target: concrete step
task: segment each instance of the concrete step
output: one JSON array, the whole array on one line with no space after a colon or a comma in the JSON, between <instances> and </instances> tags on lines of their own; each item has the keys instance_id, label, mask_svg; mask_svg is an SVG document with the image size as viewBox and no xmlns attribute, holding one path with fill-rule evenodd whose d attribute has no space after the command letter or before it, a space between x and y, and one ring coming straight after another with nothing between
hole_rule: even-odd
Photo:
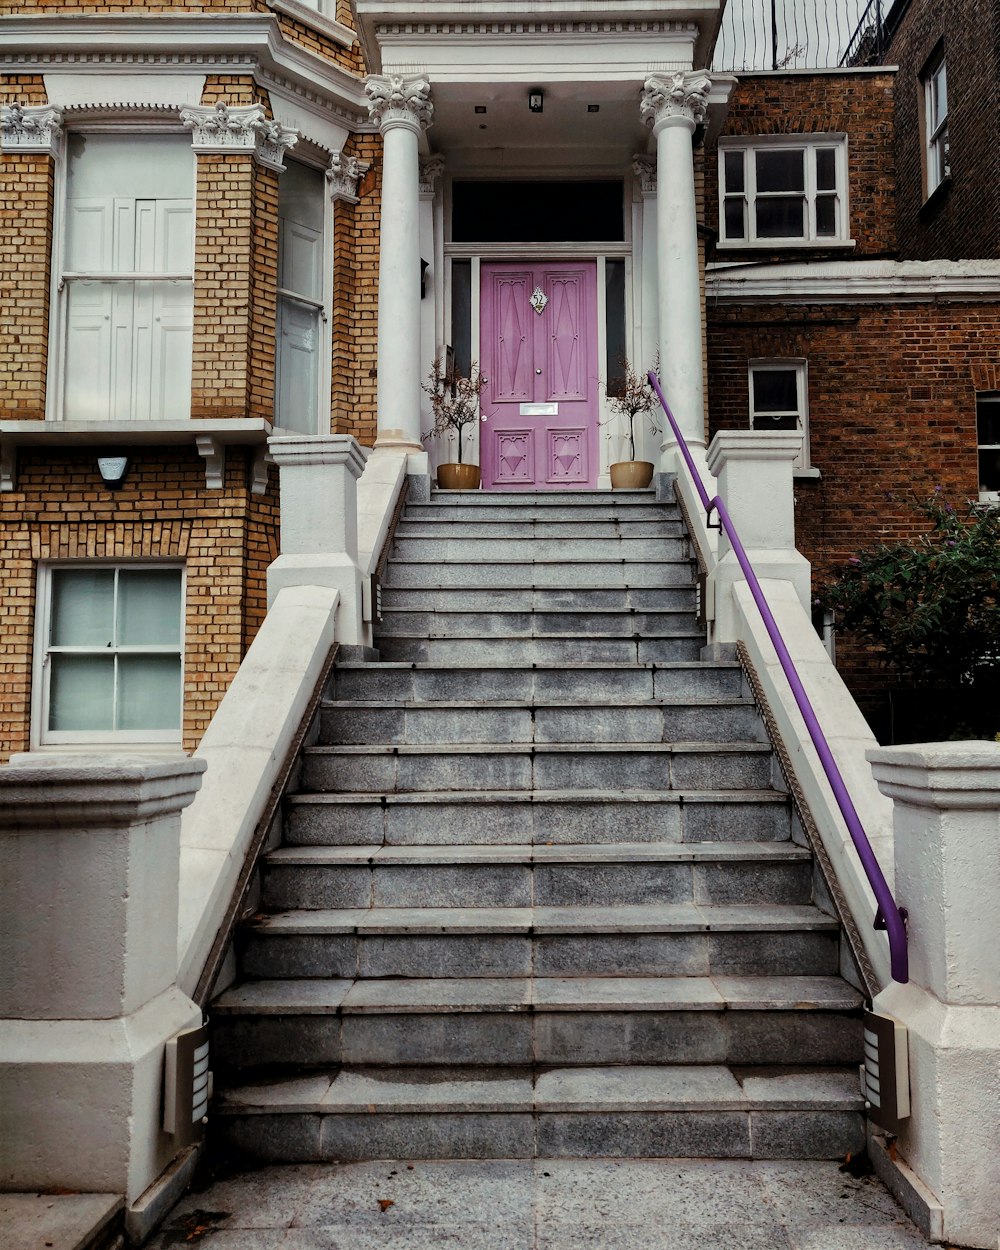
<instances>
[{"instance_id":1,"label":"concrete step","mask_svg":"<svg viewBox=\"0 0 1000 1250\"><path fill-rule=\"evenodd\" d=\"M350 1068L229 1089L220 1100L216 1112L218 1129L230 1146L267 1162L347 1161L360 1159L582 1157L838 1158L864 1148L864 1134L856 1072L676 1065L561 1068L534 1072L516 1068L479 1070Z\"/></svg>"},{"instance_id":2,"label":"concrete step","mask_svg":"<svg viewBox=\"0 0 1000 1250\"><path fill-rule=\"evenodd\" d=\"M382 617L377 626L376 646L389 636L401 636L450 639L485 637L500 639L508 637L553 637L656 638L680 635L697 636L703 645L704 632L696 629L693 608L670 611L638 611L632 612L583 610L547 612L508 610L477 611L445 609L427 611L409 607L387 610L383 603Z\"/></svg>"},{"instance_id":3,"label":"concrete step","mask_svg":"<svg viewBox=\"0 0 1000 1250\"><path fill-rule=\"evenodd\" d=\"M596 843L665 842L678 843L761 841L784 842L790 838L790 803L787 795L772 790L733 791L631 791L626 794L590 790L481 792L469 791L380 794L366 793L302 793L285 797L283 812L283 838L290 845L408 846L413 845L565 845L578 847Z\"/></svg>"},{"instance_id":4,"label":"concrete step","mask_svg":"<svg viewBox=\"0 0 1000 1250\"><path fill-rule=\"evenodd\" d=\"M452 525L439 537L394 537L389 561L404 560L463 562L487 560L496 564L500 581L509 562L540 561L641 561L670 562L687 560L690 554L687 538L633 537L618 536L605 539L531 536L524 538L495 535L479 537L465 535L463 525Z\"/></svg>"},{"instance_id":5,"label":"concrete step","mask_svg":"<svg viewBox=\"0 0 1000 1250\"><path fill-rule=\"evenodd\" d=\"M495 612L553 613L566 612L599 613L681 612L694 611L696 607L696 590L694 586L596 589L591 588L473 587L437 588L381 586L382 611L408 610L436 612L441 611L460 611L484 614Z\"/></svg>"},{"instance_id":6,"label":"concrete step","mask_svg":"<svg viewBox=\"0 0 1000 1250\"><path fill-rule=\"evenodd\" d=\"M407 637L399 634L380 635L376 641L381 658L389 662L420 662L461 664L494 663L569 665L580 663L642 663L696 661L705 643L704 631L688 630L668 637L608 638L585 636L553 636L543 637L515 635L450 638Z\"/></svg>"},{"instance_id":7,"label":"concrete step","mask_svg":"<svg viewBox=\"0 0 1000 1250\"><path fill-rule=\"evenodd\" d=\"M704 905L768 903L807 904L813 895L811 853L790 843L685 844L618 843L552 847L471 845L394 847L286 846L272 851L263 863L261 905L265 911L368 907L462 907L626 905L691 902Z\"/></svg>"},{"instance_id":8,"label":"concrete step","mask_svg":"<svg viewBox=\"0 0 1000 1250\"><path fill-rule=\"evenodd\" d=\"M574 523L598 522L627 523L652 522L678 523L682 519L677 505L649 501L632 503L619 508L605 496L596 495L592 501L568 503L561 497L546 501L527 495L520 499L515 496L507 496L488 504L482 495L474 501L437 497L426 503L407 503L401 519L407 522L451 521L457 524L482 521L498 523Z\"/></svg>"},{"instance_id":9,"label":"concrete step","mask_svg":"<svg viewBox=\"0 0 1000 1250\"><path fill-rule=\"evenodd\" d=\"M561 664L505 664L493 661L468 665L421 662L345 663L336 665L331 676L330 697L336 700L364 700L390 702L455 700L485 702L519 700L542 703L617 703L621 701L677 701L685 699L739 697L747 693L742 668L736 663L576 663L570 669Z\"/></svg>"},{"instance_id":10,"label":"concrete step","mask_svg":"<svg viewBox=\"0 0 1000 1250\"><path fill-rule=\"evenodd\" d=\"M860 994L838 977L716 977L610 977L251 981L226 991L213 1005L213 1060L222 1069L314 1067L340 1063L437 1065L652 1064L662 1063L851 1064L861 1056Z\"/></svg>"},{"instance_id":11,"label":"concrete step","mask_svg":"<svg viewBox=\"0 0 1000 1250\"><path fill-rule=\"evenodd\" d=\"M253 978L406 977L417 978L563 976L835 975L839 966L838 922L812 906L800 905L703 905L683 903L610 907L343 908L324 910L296 910L258 917L246 928L243 974Z\"/></svg>"},{"instance_id":12,"label":"concrete step","mask_svg":"<svg viewBox=\"0 0 1000 1250\"><path fill-rule=\"evenodd\" d=\"M485 506L516 506L539 508L570 506L577 508L598 505L608 506L618 511L631 506L670 506L657 503L654 489L650 487L642 490L626 490L618 491L587 489L545 490L449 491L435 489L431 491L430 504L462 508L470 504Z\"/></svg>"},{"instance_id":13,"label":"concrete step","mask_svg":"<svg viewBox=\"0 0 1000 1250\"><path fill-rule=\"evenodd\" d=\"M672 703L648 701L620 703L614 707L599 703L557 704L512 700L488 704L456 701L419 702L341 701L324 703L321 710L320 743L329 744L531 743L598 742L765 741L765 730L753 703L727 699Z\"/></svg>"},{"instance_id":14,"label":"concrete step","mask_svg":"<svg viewBox=\"0 0 1000 1250\"><path fill-rule=\"evenodd\" d=\"M769 788L771 781L771 747L766 743L692 743L601 744L597 743L476 744L372 746L314 746L303 749L301 786L305 789L360 793L384 793L460 790L464 791L598 789L622 792L633 790L742 789Z\"/></svg>"},{"instance_id":15,"label":"concrete step","mask_svg":"<svg viewBox=\"0 0 1000 1250\"><path fill-rule=\"evenodd\" d=\"M497 561L499 553L478 560L448 561L437 559L393 558L388 563L382 580L384 585L396 587L475 587L492 588L498 585L525 588L592 587L597 588L694 586L694 566L691 560L601 558L599 552L590 552L590 558L542 560L504 560L501 569Z\"/></svg>"},{"instance_id":16,"label":"concrete step","mask_svg":"<svg viewBox=\"0 0 1000 1250\"><path fill-rule=\"evenodd\" d=\"M533 540L538 539L610 540L624 538L685 539L686 534L680 517L635 518L627 511L621 515L608 515L598 518L562 519L551 520L545 512L540 517L494 516L475 518L434 515L429 517L419 513L411 518L408 513L398 522L395 534L397 538L419 538L440 539L458 535L468 538Z\"/></svg>"}]
</instances>

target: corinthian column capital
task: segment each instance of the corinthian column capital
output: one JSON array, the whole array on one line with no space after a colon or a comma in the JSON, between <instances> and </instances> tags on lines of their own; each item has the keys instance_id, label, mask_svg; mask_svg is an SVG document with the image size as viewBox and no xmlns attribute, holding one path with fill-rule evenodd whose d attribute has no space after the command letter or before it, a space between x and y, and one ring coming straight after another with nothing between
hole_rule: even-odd
<instances>
[{"instance_id":1,"label":"corinthian column capital","mask_svg":"<svg viewBox=\"0 0 1000 1250\"><path fill-rule=\"evenodd\" d=\"M430 98L430 84L425 76L372 75L367 78L365 88L371 121L378 125L382 133L391 128L401 126L412 128L419 133L430 125L433 117L433 105Z\"/></svg>"},{"instance_id":2,"label":"corinthian column capital","mask_svg":"<svg viewBox=\"0 0 1000 1250\"><path fill-rule=\"evenodd\" d=\"M703 70L662 74L650 74L644 82L640 107L641 116L646 125L656 130L665 125L683 125L692 130L704 121L707 109L708 95L712 85L710 78Z\"/></svg>"},{"instance_id":3,"label":"corinthian column capital","mask_svg":"<svg viewBox=\"0 0 1000 1250\"><path fill-rule=\"evenodd\" d=\"M0 145L3 151L26 153L40 153L54 155L58 148L61 132L62 115L59 109L48 105L24 106L15 103L0 110Z\"/></svg>"}]
</instances>

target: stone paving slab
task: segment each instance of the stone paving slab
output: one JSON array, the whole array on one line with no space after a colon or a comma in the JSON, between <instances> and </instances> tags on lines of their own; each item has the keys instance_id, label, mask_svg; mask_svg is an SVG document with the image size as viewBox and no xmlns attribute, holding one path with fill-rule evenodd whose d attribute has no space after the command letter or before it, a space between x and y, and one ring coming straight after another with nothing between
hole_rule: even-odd
<instances>
[{"instance_id":1,"label":"stone paving slab","mask_svg":"<svg viewBox=\"0 0 1000 1250\"><path fill-rule=\"evenodd\" d=\"M109 1194L68 1194L0 1193L0 1247L5 1250L83 1250L91 1245L123 1207L121 1196Z\"/></svg>"},{"instance_id":2,"label":"stone paving slab","mask_svg":"<svg viewBox=\"0 0 1000 1250\"><path fill-rule=\"evenodd\" d=\"M183 1199L147 1250L172 1250L182 1244L195 1214L209 1212L211 1250L461 1250L922 1250L926 1243L876 1177L855 1178L840 1171L837 1163L757 1162L714 1160L500 1160L490 1161L385 1161L350 1164L269 1167L230 1177Z\"/></svg>"}]
</instances>

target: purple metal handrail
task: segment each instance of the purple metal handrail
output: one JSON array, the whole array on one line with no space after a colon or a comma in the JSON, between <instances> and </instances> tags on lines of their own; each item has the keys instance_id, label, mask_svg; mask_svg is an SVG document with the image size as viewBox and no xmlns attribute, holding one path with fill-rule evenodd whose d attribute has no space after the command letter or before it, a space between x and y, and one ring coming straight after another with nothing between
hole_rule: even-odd
<instances>
[{"instance_id":1,"label":"purple metal handrail","mask_svg":"<svg viewBox=\"0 0 1000 1250\"><path fill-rule=\"evenodd\" d=\"M908 983L908 966L906 913L896 905L817 717L724 502L717 496L710 499L683 435L664 396L656 374L650 370L648 378L664 412L705 510L707 520L716 512L744 575L830 785L878 905L874 928L886 929L890 951L890 967L893 981Z\"/></svg>"}]
</instances>

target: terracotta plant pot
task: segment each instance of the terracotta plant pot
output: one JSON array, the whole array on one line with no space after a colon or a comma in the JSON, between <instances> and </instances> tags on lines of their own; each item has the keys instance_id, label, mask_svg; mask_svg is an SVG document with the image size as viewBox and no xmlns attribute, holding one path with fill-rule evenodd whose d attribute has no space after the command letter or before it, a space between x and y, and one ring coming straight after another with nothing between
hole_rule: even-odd
<instances>
[{"instance_id":1,"label":"terracotta plant pot","mask_svg":"<svg viewBox=\"0 0 1000 1250\"><path fill-rule=\"evenodd\" d=\"M648 487L652 481L654 466L651 462L641 461L616 462L610 466L610 474L612 489L627 490L643 489Z\"/></svg>"},{"instance_id":2,"label":"terracotta plant pot","mask_svg":"<svg viewBox=\"0 0 1000 1250\"><path fill-rule=\"evenodd\" d=\"M480 468L476 465L449 463L437 466L437 484L440 489L457 490L474 490L480 487Z\"/></svg>"}]
</instances>

